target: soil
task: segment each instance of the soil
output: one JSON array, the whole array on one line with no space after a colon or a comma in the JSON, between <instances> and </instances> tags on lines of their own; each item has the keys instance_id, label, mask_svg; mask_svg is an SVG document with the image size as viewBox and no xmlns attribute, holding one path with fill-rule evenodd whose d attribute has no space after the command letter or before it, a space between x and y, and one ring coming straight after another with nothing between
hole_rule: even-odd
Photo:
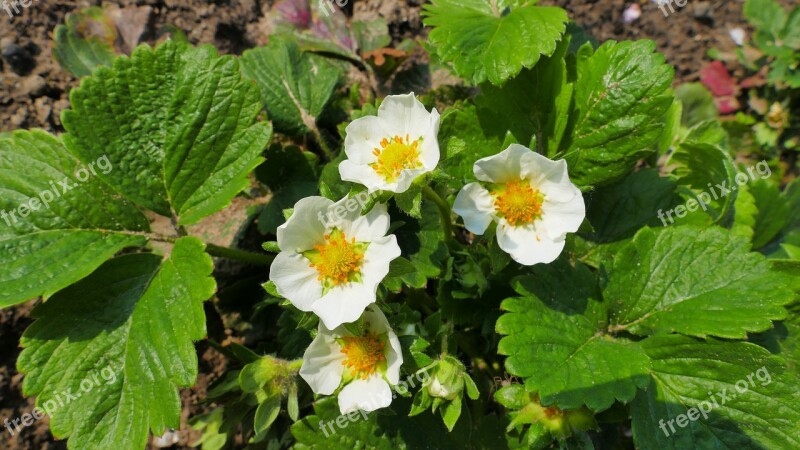
<instances>
[{"instance_id":1,"label":"soil","mask_svg":"<svg viewBox=\"0 0 800 450\"><path fill-rule=\"evenodd\" d=\"M68 93L78 82L51 58L53 30L69 12L102 3L89 0L35 1L12 18L0 9L0 131L28 128L42 128L51 132L62 132L60 114L68 105ZM676 67L675 84L696 80L711 47L729 51L735 44L728 33L739 26L749 32L741 14L742 0L688 1L687 5L666 17L653 0L638 0L642 15L635 21L626 25L622 20L623 12L633 2L622 0L541 0L540 5L560 5L569 11L570 17L598 40L653 39L670 64ZM273 2L269 0L121 0L113 3L121 7L148 6L152 8L144 41L153 42L164 27L172 25L183 31L193 44L211 43L223 53L238 54L264 40L261 21ZM33 301L17 307L0 311L0 423L6 418L17 418L33 409L33 400L23 398L21 391L22 376L15 369L20 335L31 322L28 317ZM387 20L394 43L425 33L420 16L422 0L355 0L346 6L348 14L366 18L380 16ZM226 359L204 342L199 342L200 375L196 387L182 392L184 411L181 428L176 435L178 442L172 448L186 448L197 436L187 425L187 418L204 410L199 404L209 384L226 369ZM0 428L0 447L11 450L32 449L64 449L66 444L53 439L45 418L11 438L5 428ZM229 339L237 339L236 333L225 329ZM220 322L230 323L224 316Z\"/></svg>"}]
</instances>

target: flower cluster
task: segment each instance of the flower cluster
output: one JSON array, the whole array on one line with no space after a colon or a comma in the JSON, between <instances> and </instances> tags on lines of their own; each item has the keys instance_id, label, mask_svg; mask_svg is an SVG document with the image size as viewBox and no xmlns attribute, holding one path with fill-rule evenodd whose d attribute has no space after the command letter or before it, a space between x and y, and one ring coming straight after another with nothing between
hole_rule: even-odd
<instances>
[{"instance_id":1,"label":"flower cluster","mask_svg":"<svg viewBox=\"0 0 800 450\"><path fill-rule=\"evenodd\" d=\"M364 215L360 209L343 208L347 197L336 202L322 197L308 197L297 202L290 217L276 232L281 251L270 268L270 277L279 292L300 310L314 312L320 319L318 334L305 353L300 374L317 394L330 395L340 389L338 396L340 412L369 411L390 405L391 385L397 385L403 359L399 341L383 313L375 305L377 288L389 271L390 262L401 255L396 236L389 234L390 217L384 204L377 203ZM514 144L498 154L475 162L473 169L477 182L466 185L457 195L453 210L462 217L467 230L476 234L484 234L492 222L496 223L496 235L499 246L520 264L548 263L557 258L564 246L566 234L577 230L586 213L581 192L568 179L566 161L552 161L523 146ZM437 138L440 117L436 109L429 111L411 94L386 97L376 115L353 120L346 129L345 152L348 158L339 164L341 179L365 185L369 193L380 191L403 193L416 181L436 168L440 155ZM335 221L320 221L317 217L338 217Z\"/></svg>"}]
</instances>

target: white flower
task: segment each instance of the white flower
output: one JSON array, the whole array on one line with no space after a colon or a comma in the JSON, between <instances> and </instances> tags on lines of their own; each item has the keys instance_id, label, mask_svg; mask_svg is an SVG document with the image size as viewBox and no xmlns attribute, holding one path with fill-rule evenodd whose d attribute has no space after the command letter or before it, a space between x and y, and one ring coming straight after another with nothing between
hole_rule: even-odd
<instances>
[{"instance_id":1,"label":"white flower","mask_svg":"<svg viewBox=\"0 0 800 450\"><path fill-rule=\"evenodd\" d=\"M361 216L358 202L345 198L336 203L323 197L307 197L296 203L292 217L277 229L278 244L281 250L271 265L270 278L276 285L277 291L302 311L314 311L330 330L344 323L356 321L368 305L375 302L377 286L388 273L390 262L401 254L395 235L386 236L390 221L385 205L377 203L368 214Z\"/></svg>"},{"instance_id":2,"label":"white flower","mask_svg":"<svg viewBox=\"0 0 800 450\"><path fill-rule=\"evenodd\" d=\"M570 182L567 172L567 165L564 160L552 161L521 145L513 144L497 155L477 160L473 168L474 174L480 182L467 184L457 195L453 210L463 218L466 228L473 233L482 235L493 220L497 223L496 234L499 246L520 264L528 265L553 262L563 250L567 233L577 231L585 216L585 206L580 190Z\"/></svg>"},{"instance_id":3,"label":"white flower","mask_svg":"<svg viewBox=\"0 0 800 450\"><path fill-rule=\"evenodd\" d=\"M316 394L331 395L344 381L345 385L339 394L338 401L341 414L359 410L370 412L390 405L392 398L391 385L398 385L400 368L403 362L402 352L398 338L391 328L384 314L374 305L368 307L357 325L360 331L357 335L351 332L354 327L340 326L330 331L323 323L319 323L318 334L304 354L302 366L299 373Z\"/></svg>"},{"instance_id":4,"label":"white flower","mask_svg":"<svg viewBox=\"0 0 800 450\"><path fill-rule=\"evenodd\" d=\"M417 177L434 169L438 163L440 154L437 138L440 116L435 108L429 113L412 93L404 95L387 96L379 107L377 116L367 116L355 120L346 127L345 152L348 158L340 163L339 170L342 179L366 185L370 193L379 190L385 190L397 193L405 192Z\"/></svg>"}]
</instances>

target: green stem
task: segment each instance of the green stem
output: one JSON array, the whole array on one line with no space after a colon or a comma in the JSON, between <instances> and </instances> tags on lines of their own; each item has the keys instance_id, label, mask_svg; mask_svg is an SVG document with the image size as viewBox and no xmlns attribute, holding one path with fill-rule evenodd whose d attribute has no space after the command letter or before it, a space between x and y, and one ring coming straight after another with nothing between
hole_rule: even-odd
<instances>
[{"instance_id":1,"label":"green stem","mask_svg":"<svg viewBox=\"0 0 800 450\"><path fill-rule=\"evenodd\" d=\"M442 227L445 243L453 250L460 250L463 246L453 237L452 215L449 203L442 199L430 186L424 185L422 187L422 192L424 196L435 204L439 210Z\"/></svg>"},{"instance_id":2,"label":"green stem","mask_svg":"<svg viewBox=\"0 0 800 450\"><path fill-rule=\"evenodd\" d=\"M314 125L309 127L315 139L319 145L326 157L329 161L333 161L335 158L335 156L330 148L324 139L315 123Z\"/></svg>"},{"instance_id":3,"label":"green stem","mask_svg":"<svg viewBox=\"0 0 800 450\"><path fill-rule=\"evenodd\" d=\"M260 254L231 248L223 247L212 244L207 244L207 253L213 256L231 259L255 265L260 265L269 266L272 262L274 258L274 255Z\"/></svg>"}]
</instances>

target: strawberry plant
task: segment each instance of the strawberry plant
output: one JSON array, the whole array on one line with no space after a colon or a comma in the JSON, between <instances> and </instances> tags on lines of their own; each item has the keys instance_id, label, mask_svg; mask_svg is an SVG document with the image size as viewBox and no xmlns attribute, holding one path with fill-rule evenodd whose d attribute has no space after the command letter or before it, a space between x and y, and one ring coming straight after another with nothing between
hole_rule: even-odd
<instances>
[{"instance_id":1,"label":"strawberry plant","mask_svg":"<svg viewBox=\"0 0 800 450\"><path fill-rule=\"evenodd\" d=\"M202 448L476 448L795 448L800 446L799 365L800 188L773 164L736 162L737 149L714 114L697 113L671 89L673 71L651 41L593 43L560 9L521 0L434 0L423 9L430 40L417 44L430 53L431 67L451 69L460 86L382 95L376 87L376 67L363 54L386 45L377 23L324 28L342 39L325 41L315 24L344 17L320 19L316 4L286 0L275 7L285 20L266 44L235 56L221 56L210 46L191 46L178 36L119 55L103 42L74 34L79 21L103 17L95 8L56 33L56 57L82 78L62 116L64 134L26 129L0 134L0 307L9 308L33 300L32 323L22 336L18 370L25 375L23 390L50 419L50 431L76 449L145 448L150 437L181 427L181 391L196 384L199 367L195 343L204 339L230 362L206 393L206 413L189 419L202 436L193 445ZM228 247L207 236L207 221L225 214L235 217L236 238ZM220 322L233 333L258 332L262 338L243 343L209 337ZM250 208L241 216L231 213L244 200Z\"/></svg>"}]
</instances>

